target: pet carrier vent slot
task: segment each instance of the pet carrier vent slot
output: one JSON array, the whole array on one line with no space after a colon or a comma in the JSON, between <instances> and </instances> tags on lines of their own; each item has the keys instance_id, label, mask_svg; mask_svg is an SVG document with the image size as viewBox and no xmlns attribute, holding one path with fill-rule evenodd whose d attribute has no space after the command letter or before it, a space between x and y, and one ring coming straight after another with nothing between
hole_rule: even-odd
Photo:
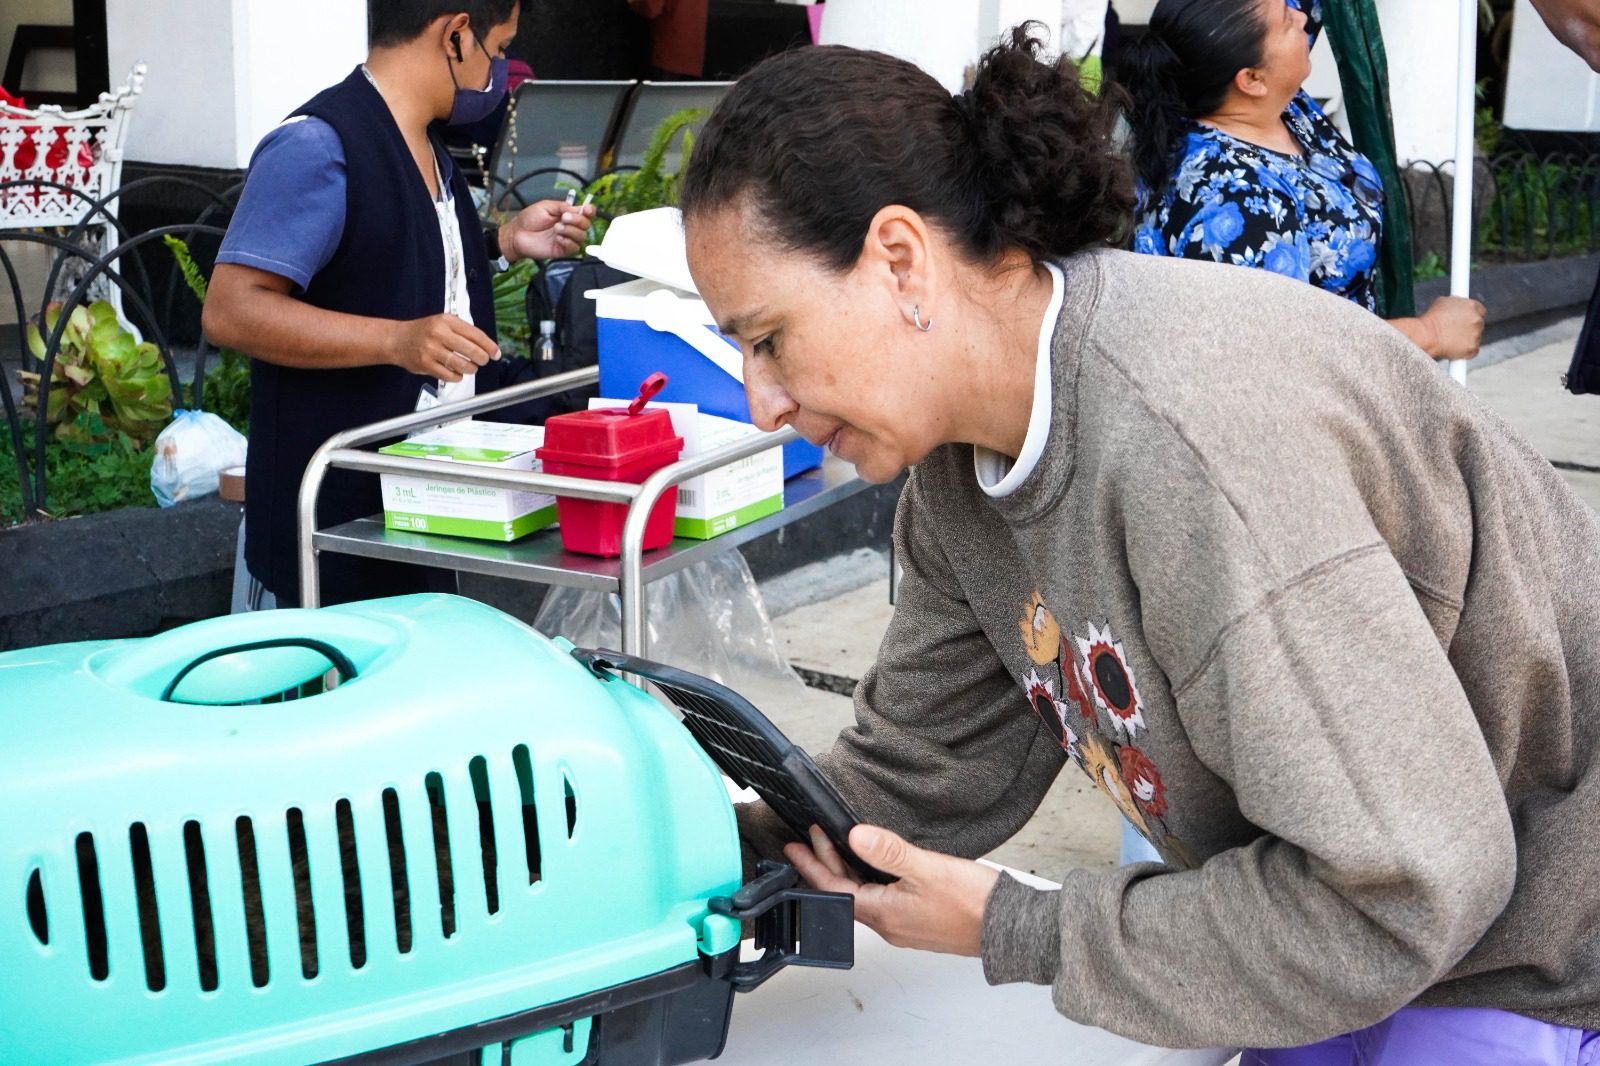
<instances>
[{"instance_id":1,"label":"pet carrier vent slot","mask_svg":"<svg viewBox=\"0 0 1600 1066\"><path fill-rule=\"evenodd\" d=\"M494 832L492 800L488 782L486 759L481 755L469 760L469 774L473 787L478 815L479 840L488 914L498 913L499 907L496 846Z\"/></svg>"},{"instance_id":2,"label":"pet carrier vent slot","mask_svg":"<svg viewBox=\"0 0 1600 1066\"><path fill-rule=\"evenodd\" d=\"M270 971L266 945L265 918L260 882L258 859L252 821L247 815L236 819L236 836L238 848L245 924L252 982L255 987L265 987L269 980Z\"/></svg>"},{"instance_id":3,"label":"pet carrier vent slot","mask_svg":"<svg viewBox=\"0 0 1600 1066\"><path fill-rule=\"evenodd\" d=\"M26 891L26 910L33 933L42 945L49 945L48 921L48 915L45 903L42 884L42 871L34 867L28 879Z\"/></svg>"},{"instance_id":4,"label":"pet carrier vent slot","mask_svg":"<svg viewBox=\"0 0 1600 1066\"><path fill-rule=\"evenodd\" d=\"M351 964L356 969L363 967L366 960L366 949L364 933L364 911L360 885L360 877L351 804L348 800L340 799L335 806L336 823L343 879L347 931Z\"/></svg>"},{"instance_id":5,"label":"pet carrier vent slot","mask_svg":"<svg viewBox=\"0 0 1600 1066\"><path fill-rule=\"evenodd\" d=\"M441 775L435 771L425 777L425 789L430 807L441 913L442 935L446 938L453 936L456 930L456 920L452 865L445 793Z\"/></svg>"},{"instance_id":6,"label":"pet carrier vent slot","mask_svg":"<svg viewBox=\"0 0 1600 1066\"><path fill-rule=\"evenodd\" d=\"M129 833L137 908L145 967L147 987L152 991L162 991L165 986L165 965L151 855L147 830L143 822L130 825Z\"/></svg>"},{"instance_id":7,"label":"pet carrier vent slot","mask_svg":"<svg viewBox=\"0 0 1600 1066\"><path fill-rule=\"evenodd\" d=\"M215 936L204 847L200 824L191 819L185 823L183 833L189 884L190 888L199 977L202 991L215 991L218 986L218 973Z\"/></svg>"},{"instance_id":8,"label":"pet carrier vent slot","mask_svg":"<svg viewBox=\"0 0 1600 1066\"><path fill-rule=\"evenodd\" d=\"M383 790L382 799L389 859L398 951L402 954L410 953L412 944L411 905L407 864L400 818L398 796L394 788Z\"/></svg>"},{"instance_id":9,"label":"pet carrier vent slot","mask_svg":"<svg viewBox=\"0 0 1600 1066\"><path fill-rule=\"evenodd\" d=\"M83 832L76 839L76 854L81 896L84 915L88 961L92 977L99 982L105 980L109 972L108 950L103 897L99 876L98 861L92 833Z\"/></svg>"},{"instance_id":10,"label":"pet carrier vent slot","mask_svg":"<svg viewBox=\"0 0 1600 1066\"><path fill-rule=\"evenodd\" d=\"M315 911L312 903L308 851L302 810L290 807L286 813L286 825L294 886L298 933L303 977L309 981L318 975L318 956Z\"/></svg>"},{"instance_id":11,"label":"pet carrier vent slot","mask_svg":"<svg viewBox=\"0 0 1600 1066\"><path fill-rule=\"evenodd\" d=\"M574 837L577 818L577 803L572 781L569 775L564 772L563 777L567 832L567 836L570 841Z\"/></svg>"},{"instance_id":12,"label":"pet carrier vent slot","mask_svg":"<svg viewBox=\"0 0 1600 1066\"><path fill-rule=\"evenodd\" d=\"M536 883L541 879L541 857L534 796L530 753L527 745L517 745L513 750L513 762L518 781L521 801L521 815L525 846L529 885Z\"/></svg>"}]
</instances>

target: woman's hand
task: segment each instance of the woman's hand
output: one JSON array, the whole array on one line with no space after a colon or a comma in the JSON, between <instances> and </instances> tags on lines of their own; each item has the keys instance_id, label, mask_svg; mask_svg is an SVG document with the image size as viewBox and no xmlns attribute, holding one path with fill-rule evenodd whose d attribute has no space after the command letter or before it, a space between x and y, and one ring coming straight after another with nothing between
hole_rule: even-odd
<instances>
[{"instance_id":1,"label":"woman's hand","mask_svg":"<svg viewBox=\"0 0 1600 1066\"><path fill-rule=\"evenodd\" d=\"M511 263L524 258L547 259L571 255L580 245L596 212L594 205L575 206L559 200L545 200L528 206L499 228L499 243L501 254Z\"/></svg>"},{"instance_id":2,"label":"woman's hand","mask_svg":"<svg viewBox=\"0 0 1600 1066\"><path fill-rule=\"evenodd\" d=\"M971 956L980 956L983 915L989 895L999 877L998 871L978 863L917 848L890 831L876 826L858 825L850 832L849 846L863 862L900 879L892 885L862 884L848 868L836 848L815 825L810 830L811 847L798 843L787 844L783 852L808 883L819 890L849 893L855 897L855 916L896 946Z\"/></svg>"},{"instance_id":3,"label":"woman's hand","mask_svg":"<svg viewBox=\"0 0 1600 1066\"><path fill-rule=\"evenodd\" d=\"M1480 349L1485 319L1485 306L1476 300L1462 297L1446 296L1436 299L1420 317L1433 343L1421 345L1436 358L1456 360L1475 358Z\"/></svg>"}]
</instances>

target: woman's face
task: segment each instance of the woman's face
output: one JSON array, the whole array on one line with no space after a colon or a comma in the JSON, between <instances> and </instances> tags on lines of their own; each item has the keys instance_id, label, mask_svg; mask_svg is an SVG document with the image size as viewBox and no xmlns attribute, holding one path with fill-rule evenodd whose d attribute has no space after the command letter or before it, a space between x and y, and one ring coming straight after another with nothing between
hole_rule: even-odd
<instances>
[{"instance_id":1,"label":"woman's face","mask_svg":"<svg viewBox=\"0 0 1600 1066\"><path fill-rule=\"evenodd\" d=\"M822 445L856 466L859 476L876 483L890 480L939 444L937 417L928 413L934 374L920 359L934 334L921 334L905 320L906 301L890 258L869 248L852 268L840 274L805 254L774 248L749 221L744 206L728 206L694 216L687 225L688 259L698 290L724 332L738 342L743 358L745 385L754 424L768 432L790 424L807 440Z\"/></svg>"},{"instance_id":2,"label":"woman's face","mask_svg":"<svg viewBox=\"0 0 1600 1066\"><path fill-rule=\"evenodd\" d=\"M1310 74L1311 68L1309 39L1306 32L1306 15L1285 0L1258 0L1264 33L1262 61L1258 69L1262 74L1273 97L1291 98L1301 87Z\"/></svg>"}]
</instances>

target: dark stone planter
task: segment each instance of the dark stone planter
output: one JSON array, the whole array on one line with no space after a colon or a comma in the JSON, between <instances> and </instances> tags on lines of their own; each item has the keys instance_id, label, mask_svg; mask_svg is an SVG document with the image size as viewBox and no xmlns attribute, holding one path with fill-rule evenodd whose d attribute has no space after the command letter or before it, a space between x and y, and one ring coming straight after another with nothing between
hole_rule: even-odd
<instances>
[{"instance_id":1,"label":"dark stone planter","mask_svg":"<svg viewBox=\"0 0 1600 1066\"><path fill-rule=\"evenodd\" d=\"M1600 254L1487 266L1475 272L1471 278L1470 295L1485 303L1487 324L1516 326L1517 321L1577 307L1577 314L1588 300L1600 269ZM1449 293L1449 279L1433 279L1415 284L1416 309L1421 312L1435 299Z\"/></svg>"},{"instance_id":2,"label":"dark stone planter","mask_svg":"<svg viewBox=\"0 0 1600 1066\"><path fill-rule=\"evenodd\" d=\"M227 612L230 603L233 560L240 508L213 498L166 509L133 508L0 531L0 573L6 576L0 591L0 650L61 642L147 635L182 623Z\"/></svg>"}]
</instances>

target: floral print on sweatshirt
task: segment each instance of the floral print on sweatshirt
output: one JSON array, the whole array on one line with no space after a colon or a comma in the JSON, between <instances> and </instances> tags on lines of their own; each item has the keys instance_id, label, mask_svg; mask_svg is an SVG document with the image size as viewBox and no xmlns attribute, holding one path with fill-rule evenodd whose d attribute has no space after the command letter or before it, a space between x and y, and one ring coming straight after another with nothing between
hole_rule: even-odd
<instances>
[{"instance_id":1,"label":"floral print on sweatshirt","mask_svg":"<svg viewBox=\"0 0 1600 1066\"><path fill-rule=\"evenodd\" d=\"M1066 634L1036 588L1024 606L1018 627L1031 667L1020 681L1030 704L1062 749L1170 864L1188 868L1199 864L1192 849L1169 831L1164 819L1169 810L1168 794L1155 761L1133 741L1147 728L1136 678L1127 653L1109 621L1085 624L1082 635Z\"/></svg>"}]
</instances>

